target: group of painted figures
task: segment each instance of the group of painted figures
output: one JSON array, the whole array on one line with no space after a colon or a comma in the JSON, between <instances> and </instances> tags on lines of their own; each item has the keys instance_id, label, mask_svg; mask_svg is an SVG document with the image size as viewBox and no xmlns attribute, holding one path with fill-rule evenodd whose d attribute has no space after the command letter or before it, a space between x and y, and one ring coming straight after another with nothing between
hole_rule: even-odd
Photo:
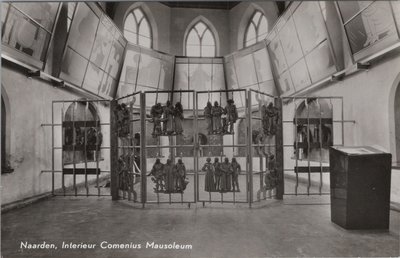
<instances>
[{"instance_id":1,"label":"group of painted figures","mask_svg":"<svg viewBox=\"0 0 400 258\"><path fill-rule=\"evenodd\" d=\"M267 160L266 169L267 167L267 172L265 175L264 181L265 185L264 186L265 190L271 190L277 187L278 183L278 178L276 166L276 160L274 155L272 154L268 156Z\"/></svg>"},{"instance_id":2,"label":"group of painted figures","mask_svg":"<svg viewBox=\"0 0 400 258\"><path fill-rule=\"evenodd\" d=\"M184 118L183 113L183 108L181 102L176 102L174 107L171 102L167 101L165 106L162 106L161 103L157 103L151 107L150 115L151 115L152 120L150 121L154 123L152 135L155 137L162 135L179 135L183 133L183 129L182 122Z\"/></svg>"},{"instance_id":3,"label":"group of painted figures","mask_svg":"<svg viewBox=\"0 0 400 258\"><path fill-rule=\"evenodd\" d=\"M264 135L270 136L271 135L275 135L277 130L277 126L279 117L279 110L274 106L272 102L271 102L267 105L264 104L261 108L261 116Z\"/></svg>"},{"instance_id":4,"label":"group of painted figures","mask_svg":"<svg viewBox=\"0 0 400 258\"><path fill-rule=\"evenodd\" d=\"M154 192L159 193L183 193L186 187L189 182L186 178L186 169L182 159L178 159L178 163L174 164L172 162L169 158L165 164L161 163L160 159L156 159L156 161L149 175L152 175L152 180L155 184Z\"/></svg>"},{"instance_id":5,"label":"group of painted figures","mask_svg":"<svg viewBox=\"0 0 400 258\"><path fill-rule=\"evenodd\" d=\"M202 170L206 172L205 181L205 191L210 192L240 192L239 183L238 177L241 172L241 167L234 157L231 162L229 162L229 158L225 158L224 162L220 163L218 158L214 158L214 163L211 163L211 158L207 158Z\"/></svg>"},{"instance_id":6,"label":"group of painted figures","mask_svg":"<svg viewBox=\"0 0 400 258\"><path fill-rule=\"evenodd\" d=\"M118 136L121 137L126 137L129 135L130 131L129 121L130 119L130 111L128 107L125 103L121 103L116 106L116 111L115 109L117 124Z\"/></svg>"},{"instance_id":7,"label":"group of painted figures","mask_svg":"<svg viewBox=\"0 0 400 258\"><path fill-rule=\"evenodd\" d=\"M215 101L213 107L210 101L208 101L206 106L204 109L204 115L207 125L207 132L209 135L214 134L233 134L234 130L234 124L238 118L238 113L235 105L233 99L227 99L227 106L224 108L219 105L218 101ZM221 116L226 115L225 118Z\"/></svg>"}]
</instances>

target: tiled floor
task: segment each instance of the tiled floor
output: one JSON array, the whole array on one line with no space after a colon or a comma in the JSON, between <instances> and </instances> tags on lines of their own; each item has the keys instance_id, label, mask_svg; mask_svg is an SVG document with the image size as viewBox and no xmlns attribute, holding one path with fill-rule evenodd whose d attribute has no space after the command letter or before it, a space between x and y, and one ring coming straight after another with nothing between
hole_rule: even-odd
<instances>
[{"instance_id":1,"label":"tiled floor","mask_svg":"<svg viewBox=\"0 0 400 258\"><path fill-rule=\"evenodd\" d=\"M98 257L241 257L312 256L395 256L399 256L399 239L400 213L391 212L390 231L347 231L334 224L330 220L329 196L297 197L286 196L283 201L269 200L261 202L249 209L247 204L208 204L203 208L200 203L189 208L185 205L147 205L145 209L126 201L113 202L107 197L55 197L21 209L11 211L2 215L2 256L6 258L11 257L73 257L77 258ZM163 244L192 244L192 250L165 250L146 248L146 242L153 242ZM21 241L32 243L54 243L58 248L57 250L21 249ZM99 246L102 241L121 244L141 244L142 249L103 249ZM62 242L97 244L94 249L86 250L82 249L74 250L61 248Z\"/></svg>"}]
</instances>

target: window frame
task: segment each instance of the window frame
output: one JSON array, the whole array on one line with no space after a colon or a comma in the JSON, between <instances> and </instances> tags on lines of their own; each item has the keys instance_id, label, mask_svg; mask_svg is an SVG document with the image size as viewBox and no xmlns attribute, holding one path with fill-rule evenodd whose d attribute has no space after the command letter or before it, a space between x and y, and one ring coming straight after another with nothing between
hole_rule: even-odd
<instances>
[{"instance_id":1,"label":"window frame","mask_svg":"<svg viewBox=\"0 0 400 258\"><path fill-rule=\"evenodd\" d=\"M185 38L185 56L188 57L200 57L200 58L204 57L209 58L213 58L217 57L217 44L216 37L209 25L207 25L207 23L202 20L199 20L193 24L187 31L188 31ZM199 56L188 56L188 39L194 29L195 32L198 37L200 44L198 45L199 49ZM203 45L203 38L207 31L209 31L213 39L214 45L214 52L213 56L203 56L202 51L202 47L205 46L212 46L210 45ZM201 36L196 28L196 26L201 23L206 27ZM196 45L190 45L193 46L198 46Z\"/></svg>"},{"instance_id":2,"label":"window frame","mask_svg":"<svg viewBox=\"0 0 400 258\"><path fill-rule=\"evenodd\" d=\"M124 37L126 38L129 43L137 45L142 47L146 47L147 46L140 45L139 42L139 35L143 37L149 38L148 37L140 34L139 33L139 29L142 22L144 19L147 23L149 28L150 35L149 40L150 38L150 49L153 49L153 31L149 18L140 6L132 9L129 12L124 19L123 28ZM136 34L136 42L131 42L125 35L125 30L127 30L125 27L126 21L130 14L131 15L132 15L135 22L136 29L136 33L128 29L129 33ZM137 18L135 14L135 10L139 10L142 14L143 15L141 19L139 19L139 24Z\"/></svg>"},{"instance_id":3,"label":"window frame","mask_svg":"<svg viewBox=\"0 0 400 258\"><path fill-rule=\"evenodd\" d=\"M267 30L265 33L265 38L267 37L268 33L268 21L266 17L263 12L259 10L255 10L248 22L246 28L244 35L243 44L244 47L248 47L256 44L262 40L263 39L259 39L262 34L259 33L260 25L263 18L266 20L267 24ZM248 41L248 32L251 25L253 25L255 29L256 32L255 43L251 44L246 43L250 41L249 39ZM255 24L254 19L254 17L258 14L256 13L260 13L261 14L258 20L257 24Z\"/></svg>"}]
</instances>

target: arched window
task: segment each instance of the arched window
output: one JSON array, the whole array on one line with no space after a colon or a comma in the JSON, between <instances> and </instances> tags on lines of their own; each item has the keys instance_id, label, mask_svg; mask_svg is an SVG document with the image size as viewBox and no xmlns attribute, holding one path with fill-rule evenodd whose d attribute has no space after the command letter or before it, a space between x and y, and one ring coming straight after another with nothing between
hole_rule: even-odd
<instances>
[{"instance_id":1,"label":"arched window","mask_svg":"<svg viewBox=\"0 0 400 258\"><path fill-rule=\"evenodd\" d=\"M245 41L244 43L245 47L252 45L264 39L266 36L268 32L268 25L267 20L263 14L259 11L256 11L253 15L247 27L245 35Z\"/></svg>"},{"instance_id":2,"label":"arched window","mask_svg":"<svg viewBox=\"0 0 400 258\"><path fill-rule=\"evenodd\" d=\"M192 27L187 35L186 42L186 56L197 57L216 57L216 48L215 39L213 34L207 25L203 21L199 21Z\"/></svg>"},{"instance_id":3,"label":"arched window","mask_svg":"<svg viewBox=\"0 0 400 258\"><path fill-rule=\"evenodd\" d=\"M143 12L140 8L136 8L129 13L125 20L124 27L124 35L129 42L148 48L152 48L152 33L149 21L148 20Z\"/></svg>"}]
</instances>

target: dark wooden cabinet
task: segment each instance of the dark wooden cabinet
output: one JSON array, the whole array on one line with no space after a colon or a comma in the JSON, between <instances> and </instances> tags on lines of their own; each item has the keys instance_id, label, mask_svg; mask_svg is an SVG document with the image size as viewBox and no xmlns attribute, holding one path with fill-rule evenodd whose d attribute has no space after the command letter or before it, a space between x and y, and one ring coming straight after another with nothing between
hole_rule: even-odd
<instances>
[{"instance_id":1,"label":"dark wooden cabinet","mask_svg":"<svg viewBox=\"0 0 400 258\"><path fill-rule=\"evenodd\" d=\"M390 196L391 176L391 154L383 152L377 149L370 147L330 147L330 176L331 198L331 221L346 229L389 229Z\"/></svg>"}]
</instances>

